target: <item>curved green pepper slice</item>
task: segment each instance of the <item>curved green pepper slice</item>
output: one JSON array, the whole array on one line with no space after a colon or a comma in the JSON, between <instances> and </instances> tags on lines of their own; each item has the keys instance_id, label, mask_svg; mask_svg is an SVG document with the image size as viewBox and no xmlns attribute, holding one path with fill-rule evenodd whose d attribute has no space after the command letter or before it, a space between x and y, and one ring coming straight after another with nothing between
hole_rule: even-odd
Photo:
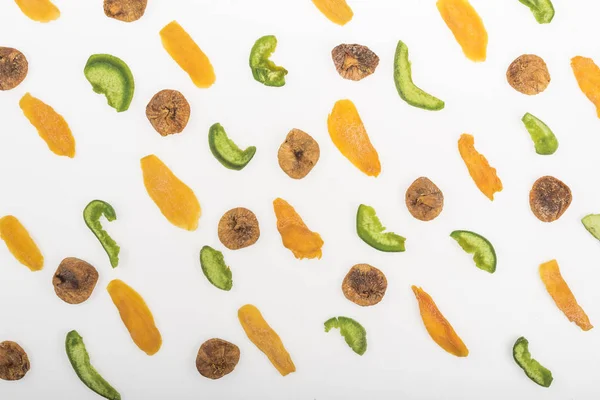
<instances>
[{"instance_id":1,"label":"curved green pepper slice","mask_svg":"<svg viewBox=\"0 0 600 400\"><path fill-rule=\"evenodd\" d=\"M84 220L89 229L91 230L100 242L108 256L112 267L114 268L118 266L120 248L116 242L111 238L103 228L99 220L103 214L110 223L118 218L114 209L110 204L100 200L92 200L85 208L83 214Z\"/></svg>"},{"instance_id":2,"label":"curved green pepper slice","mask_svg":"<svg viewBox=\"0 0 600 400\"><path fill-rule=\"evenodd\" d=\"M256 41L251 50L249 61L253 76L255 80L267 86L280 87L285 85L285 77L288 72L285 68L278 66L272 61L269 58L275 50L277 45L277 40L275 36L271 35L267 35L260 38Z\"/></svg>"},{"instance_id":3,"label":"curved green pepper slice","mask_svg":"<svg viewBox=\"0 0 600 400\"><path fill-rule=\"evenodd\" d=\"M325 332L329 332L332 328L336 328L340 330L340 333L344 338L349 347L357 354L362 355L366 352L367 348L366 330L364 328L361 324L350 318L341 316L339 317L334 317L328 320L324 324L325 328Z\"/></svg>"},{"instance_id":4,"label":"curved green pepper slice","mask_svg":"<svg viewBox=\"0 0 600 400\"><path fill-rule=\"evenodd\" d=\"M67 334L65 343L66 353L75 372L81 381L90 389L101 396L111 400L120 400L121 396L96 370L91 364L89 356L82 338L74 329Z\"/></svg>"},{"instance_id":5,"label":"curved green pepper slice","mask_svg":"<svg viewBox=\"0 0 600 400\"><path fill-rule=\"evenodd\" d=\"M229 291L232 287L233 282L232 279L232 273L229 267L225 263L223 253L217 250L216 250L209 246L204 246L200 252L200 261L203 272L210 283L222 290Z\"/></svg>"},{"instance_id":6,"label":"curved green pepper slice","mask_svg":"<svg viewBox=\"0 0 600 400\"><path fill-rule=\"evenodd\" d=\"M496 269L497 259L494 248L488 240L482 236L476 233L468 231L454 231L449 235L456 240L463 250L470 254L473 254L473 259L477 267L490 273L494 273Z\"/></svg>"},{"instance_id":7,"label":"curved green pepper slice","mask_svg":"<svg viewBox=\"0 0 600 400\"><path fill-rule=\"evenodd\" d=\"M523 4L529 7L536 20L540 24L546 24L551 22L555 14L555 11L551 0L518 0Z\"/></svg>"},{"instance_id":8,"label":"curved green pepper slice","mask_svg":"<svg viewBox=\"0 0 600 400\"><path fill-rule=\"evenodd\" d=\"M397 45L394 61L394 79L397 90L401 98L409 104L416 107L428 110L434 111L443 110L445 102L427 93L418 87L413 83L412 76L411 62L409 60L408 47L400 40Z\"/></svg>"},{"instance_id":9,"label":"curved green pepper slice","mask_svg":"<svg viewBox=\"0 0 600 400\"><path fill-rule=\"evenodd\" d=\"M377 216L373 207L361 204L358 209L356 219L357 234L365 243L378 250L386 252L405 252L405 238L392 232L384 232L386 228L382 224Z\"/></svg>"},{"instance_id":10,"label":"curved green pepper slice","mask_svg":"<svg viewBox=\"0 0 600 400\"><path fill-rule=\"evenodd\" d=\"M533 381L539 385L545 387L549 387L553 380L551 371L544 367L536 360L532 358L528 348L528 340L521 336L515 343L513 347L513 357L516 362L524 371L527 376Z\"/></svg>"},{"instance_id":11,"label":"curved green pepper slice","mask_svg":"<svg viewBox=\"0 0 600 400\"><path fill-rule=\"evenodd\" d=\"M210 127L209 134L209 147L214 157L224 166L229 169L236 170L242 170L252 159L256 152L256 147L251 146L242 151L227 135L224 128L219 123L215 123Z\"/></svg>"},{"instance_id":12,"label":"curved green pepper slice","mask_svg":"<svg viewBox=\"0 0 600 400\"><path fill-rule=\"evenodd\" d=\"M558 140L550 128L546 124L536 117L529 113L527 113L523 116L522 120L534 143L535 147L536 153L542 155L550 155L555 153L559 146Z\"/></svg>"},{"instance_id":13,"label":"curved green pepper slice","mask_svg":"<svg viewBox=\"0 0 600 400\"><path fill-rule=\"evenodd\" d=\"M581 220L584 226L589 233L596 239L600 240L600 214L591 214L586 216Z\"/></svg>"},{"instance_id":14,"label":"curved green pepper slice","mask_svg":"<svg viewBox=\"0 0 600 400\"><path fill-rule=\"evenodd\" d=\"M88 60L84 69L84 73L87 79L92 85L93 90L97 93L104 94L108 102L109 106L115 108L117 112L122 112L128 109L133 98L135 85L133 75L127 64L122 60L114 56L107 54L93 54Z\"/></svg>"}]
</instances>

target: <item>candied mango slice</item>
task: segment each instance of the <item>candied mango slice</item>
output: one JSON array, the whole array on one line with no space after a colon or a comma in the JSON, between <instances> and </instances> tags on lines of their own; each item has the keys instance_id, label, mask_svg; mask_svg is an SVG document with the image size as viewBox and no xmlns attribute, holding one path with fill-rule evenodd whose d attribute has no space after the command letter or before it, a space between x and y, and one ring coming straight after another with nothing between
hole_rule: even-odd
<instances>
[{"instance_id":1,"label":"candied mango slice","mask_svg":"<svg viewBox=\"0 0 600 400\"><path fill-rule=\"evenodd\" d=\"M238 311L238 318L247 336L269 359L273 365L279 372L283 376L296 371L295 365L277 333L269 326L258 309L250 303L241 307Z\"/></svg>"},{"instance_id":2,"label":"candied mango slice","mask_svg":"<svg viewBox=\"0 0 600 400\"><path fill-rule=\"evenodd\" d=\"M19 104L24 114L30 122L37 130L39 135L46 143L51 151L60 156L66 156L72 158L75 156L75 140L69 127L65 119L50 106L27 93L21 99Z\"/></svg>"},{"instance_id":3,"label":"candied mango slice","mask_svg":"<svg viewBox=\"0 0 600 400\"><path fill-rule=\"evenodd\" d=\"M353 12L345 0L312 0L313 4L331 21L339 25L344 25L350 21L353 17Z\"/></svg>"},{"instance_id":4,"label":"candied mango slice","mask_svg":"<svg viewBox=\"0 0 600 400\"><path fill-rule=\"evenodd\" d=\"M298 259L310 258L308 259L318 258L320 259L322 255L322 247L324 242L319 234L310 230L305 224L300 216L290 204L281 198L274 199L273 205L277 220L277 228L282 238L284 246L293 252L294 256Z\"/></svg>"},{"instance_id":5,"label":"candied mango slice","mask_svg":"<svg viewBox=\"0 0 600 400\"><path fill-rule=\"evenodd\" d=\"M572 292L567 284L564 280L560 272L559 265L555 259L540 265L539 270L540 276L548 292L557 306L571 322L575 322L582 330L586 331L591 330L593 326L585 312L577 302Z\"/></svg>"},{"instance_id":6,"label":"candied mango slice","mask_svg":"<svg viewBox=\"0 0 600 400\"><path fill-rule=\"evenodd\" d=\"M591 58L576 56L571 61L571 66L579 86L581 90L596 107L597 114L600 119L600 69Z\"/></svg>"},{"instance_id":7,"label":"candied mango slice","mask_svg":"<svg viewBox=\"0 0 600 400\"><path fill-rule=\"evenodd\" d=\"M38 271L42 269L44 264L44 258L39 249L25 228L16 217L10 215L0 218L0 238L4 240L9 250L12 254L19 262L27 267L32 271Z\"/></svg>"},{"instance_id":8,"label":"candied mango slice","mask_svg":"<svg viewBox=\"0 0 600 400\"><path fill-rule=\"evenodd\" d=\"M412 286L413 291L419 304L420 313L426 329L433 340L443 349L449 353L458 357L464 357L468 356L469 352L466 346L450 324L439 310L430 295L418 287Z\"/></svg>"},{"instance_id":9,"label":"candied mango slice","mask_svg":"<svg viewBox=\"0 0 600 400\"><path fill-rule=\"evenodd\" d=\"M46 23L58 19L60 16L60 11L51 1L47 0L15 0L15 2L24 14L31 19L35 21Z\"/></svg>"},{"instance_id":10,"label":"candied mango slice","mask_svg":"<svg viewBox=\"0 0 600 400\"><path fill-rule=\"evenodd\" d=\"M176 21L172 21L161 30L160 34L163 46L169 54L185 72L187 72L195 85L200 88L208 88L213 85L216 79L213 67L208 57L202 51L192 38Z\"/></svg>"},{"instance_id":11,"label":"candied mango slice","mask_svg":"<svg viewBox=\"0 0 600 400\"><path fill-rule=\"evenodd\" d=\"M482 20L476 11L467 0L437 0L437 7L443 19L450 30L461 47L466 57L475 62L482 62L486 60L486 56L488 40L488 35Z\"/></svg>"},{"instance_id":12,"label":"candied mango slice","mask_svg":"<svg viewBox=\"0 0 600 400\"><path fill-rule=\"evenodd\" d=\"M139 293L118 278L109 283L107 290L113 302L118 310L122 320L130 334L132 339L137 346L148 355L152 355L158 352L162 344L162 338L160 333L156 326L152 313Z\"/></svg>"},{"instance_id":13,"label":"candied mango slice","mask_svg":"<svg viewBox=\"0 0 600 400\"><path fill-rule=\"evenodd\" d=\"M340 152L354 165L364 173L369 176L377 177L381 171L381 167L378 154L371 142L358 112L354 104L349 100L339 100L335 104L333 109L328 118L328 128L331 139Z\"/></svg>"},{"instance_id":14,"label":"candied mango slice","mask_svg":"<svg viewBox=\"0 0 600 400\"><path fill-rule=\"evenodd\" d=\"M494 194L503 190L503 186L501 181L496 174L496 169L490 166L486 158L475 149L474 144L474 137L469 134L462 134L458 142L458 146L460 154L473 180L481 192L492 201L494 200Z\"/></svg>"},{"instance_id":15,"label":"candied mango slice","mask_svg":"<svg viewBox=\"0 0 600 400\"><path fill-rule=\"evenodd\" d=\"M141 159L141 165L145 187L148 193L151 198L159 208L161 212L173 225L186 230L193 231L197 229L201 211L200 205L192 189L174 175L170 169L155 155L150 155Z\"/></svg>"}]
</instances>

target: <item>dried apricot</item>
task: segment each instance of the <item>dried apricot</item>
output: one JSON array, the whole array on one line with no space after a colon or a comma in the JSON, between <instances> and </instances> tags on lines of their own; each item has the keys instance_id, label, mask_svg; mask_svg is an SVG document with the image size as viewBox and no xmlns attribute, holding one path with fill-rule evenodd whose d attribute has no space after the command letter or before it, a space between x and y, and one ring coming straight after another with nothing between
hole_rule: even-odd
<instances>
[{"instance_id":1,"label":"dried apricot","mask_svg":"<svg viewBox=\"0 0 600 400\"><path fill-rule=\"evenodd\" d=\"M332 49L332 58L337 71L339 75L348 80L359 81L374 73L379 63L379 57L367 47L359 44L341 44Z\"/></svg>"},{"instance_id":2,"label":"dried apricot","mask_svg":"<svg viewBox=\"0 0 600 400\"><path fill-rule=\"evenodd\" d=\"M434 219L442 212L444 203L444 197L442 192L432 181L425 177L420 177L413 182L406 191L405 198L405 202L408 209L412 216L417 219L423 221L429 221Z\"/></svg>"},{"instance_id":3,"label":"dried apricot","mask_svg":"<svg viewBox=\"0 0 600 400\"><path fill-rule=\"evenodd\" d=\"M281 198L274 199L273 205L277 220L277 228L281 236L283 244L286 248L290 249L296 258L300 259L309 258L321 258L322 254L322 247L324 243L321 237L318 233L311 231L305 224L300 216L291 205Z\"/></svg>"},{"instance_id":4,"label":"dried apricot","mask_svg":"<svg viewBox=\"0 0 600 400\"><path fill-rule=\"evenodd\" d=\"M106 16L112 18L125 22L132 22L140 19L144 15L147 4L147 0L104 0L104 11Z\"/></svg>"},{"instance_id":5,"label":"dried apricot","mask_svg":"<svg viewBox=\"0 0 600 400\"><path fill-rule=\"evenodd\" d=\"M28 62L23 53L16 49L7 47L0 47L0 90L3 91L10 90L18 86L26 77L28 73Z\"/></svg>"},{"instance_id":6,"label":"dried apricot","mask_svg":"<svg viewBox=\"0 0 600 400\"><path fill-rule=\"evenodd\" d=\"M437 0L437 7L443 19L450 30L461 47L466 57L475 62L482 62L486 60L487 47L488 41L488 35L481 18L471 4L466 0Z\"/></svg>"},{"instance_id":7,"label":"dried apricot","mask_svg":"<svg viewBox=\"0 0 600 400\"><path fill-rule=\"evenodd\" d=\"M529 195L531 210L538 219L543 222L552 222L559 219L570 206L572 199L572 194L570 188L563 182L551 176L546 176L539 178L534 184Z\"/></svg>"},{"instance_id":8,"label":"dried apricot","mask_svg":"<svg viewBox=\"0 0 600 400\"><path fill-rule=\"evenodd\" d=\"M252 245L257 242L260 236L260 230L258 221L255 215L252 211L242 207L238 207L230 210L223 215L218 224L218 236L221 243L231 250L238 250Z\"/></svg>"},{"instance_id":9,"label":"dried apricot","mask_svg":"<svg viewBox=\"0 0 600 400\"><path fill-rule=\"evenodd\" d=\"M493 202L495 193L502 191L503 187L501 180L497 177L496 169L490 166L486 158L475 149L474 144L474 136L467 134L462 134L458 142L458 146L460 154L473 180L481 192Z\"/></svg>"},{"instance_id":10,"label":"dried apricot","mask_svg":"<svg viewBox=\"0 0 600 400\"><path fill-rule=\"evenodd\" d=\"M571 59L571 66L579 86L581 90L586 96L596 107L598 117L600 118L600 69L592 59L584 57L578 56Z\"/></svg>"},{"instance_id":11,"label":"dried apricot","mask_svg":"<svg viewBox=\"0 0 600 400\"><path fill-rule=\"evenodd\" d=\"M5 341L0 343L0 379L10 381L20 380L25 376L30 369L30 363L27 354L17 343L10 341Z\"/></svg>"},{"instance_id":12,"label":"dried apricot","mask_svg":"<svg viewBox=\"0 0 600 400\"><path fill-rule=\"evenodd\" d=\"M342 290L346 298L356 304L362 306L372 306L380 302L383 298L387 289L387 280L383 272L376 268L368 264L357 264L352 267L344 278L342 285Z\"/></svg>"},{"instance_id":13,"label":"dried apricot","mask_svg":"<svg viewBox=\"0 0 600 400\"><path fill-rule=\"evenodd\" d=\"M235 368L239 361L240 355L239 347L232 343L218 338L214 338L206 341L202 344L198 351L196 361L196 367L199 373L203 376L212 379L218 379L232 372Z\"/></svg>"},{"instance_id":14,"label":"dried apricot","mask_svg":"<svg viewBox=\"0 0 600 400\"><path fill-rule=\"evenodd\" d=\"M317 163L320 157L320 148L318 144L310 135L299 129L292 129L287 135L285 140L280 147L278 153L278 161L281 168L288 176L294 179L302 179L312 170Z\"/></svg>"},{"instance_id":15,"label":"dried apricot","mask_svg":"<svg viewBox=\"0 0 600 400\"><path fill-rule=\"evenodd\" d=\"M511 63L507 71L506 76L509 84L516 90L527 95L535 95L544 91L549 85L551 78L546 64L543 59L536 55L526 54L520 56Z\"/></svg>"},{"instance_id":16,"label":"dried apricot","mask_svg":"<svg viewBox=\"0 0 600 400\"><path fill-rule=\"evenodd\" d=\"M146 116L154 128L161 136L165 136L182 132L185 128L190 117L191 110L188 102L182 93L176 90L165 89L155 94L146 107Z\"/></svg>"},{"instance_id":17,"label":"dried apricot","mask_svg":"<svg viewBox=\"0 0 600 400\"><path fill-rule=\"evenodd\" d=\"M74 257L70 257L64 259L60 264L55 273L52 280L55 292L58 297L67 303L72 304L79 304L87 300L91 295L94 289L98 279L98 272L92 265L83 260Z\"/></svg>"}]
</instances>

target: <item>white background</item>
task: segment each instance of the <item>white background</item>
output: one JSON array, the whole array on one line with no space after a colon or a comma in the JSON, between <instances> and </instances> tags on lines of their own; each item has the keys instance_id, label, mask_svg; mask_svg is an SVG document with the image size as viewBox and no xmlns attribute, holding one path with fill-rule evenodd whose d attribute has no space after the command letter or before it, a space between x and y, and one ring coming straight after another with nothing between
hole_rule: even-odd
<instances>
[{"instance_id":1,"label":"white background","mask_svg":"<svg viewBox=\"0 0 600 400\"><path fill-rule=\"evenodd\" d=\"M554 0L557 15L550 25L538 25L529 10L516 0L472 0L489 33L488 60L480 65L466 59L431 0L350 0L356 17L343 28L329 22L309 0L150 0L144 18L130 25L105 17L101 1L54 0L62 12L60 19L45 25L27 19L12 0L0 1L0 45L19 48L29 59L29 76L17 89L0 93L0 215L17 215L46 256L44 271L32 273L0 246L0 340L17 340L29 354L31 370L21 382L0 382L1 399L97 399L74 374L63 349L66 332L75 328L83 336L94 365L125 399L478 399L592 399L600 396L600 327L584 333L557 309L538 277L538 265L556 257L564 277L593 323L600 324L600 245L579 223L584 214L600 212L597 163L600 124L593 106L579 90L569 64L575 54L600 59L598 14L600 5L596 0ZM154 152L195 192L204 210L198 230L190 233L170 225L144 191L139 159ZM326 119L335 102L346 97L354 101L383 164L379 178L366 177L340 154L328 137ZM114 278L124 279L146 299L164 339L162 349L152 358L136 348L104 288ZM110 53L127 61L135 77L136 91L130 110L119 115L91 87L81 71L92 53ZM198 89L162 48L158 30L175 18L193 37L214 65L217 81L211 89ZM52 106L67 119L78 144L75 159L53 155L19 109L18 101L28 91ZM256 305L280 336L296 364L297 372L283 378L245 335L237 319L237 309L248 302ZM277 196L288 200L325 242L322 260L296 260L281 242L271 204ZM56 297L50 280L61 259L70 256L81 257L97 267L101 278L91 298L81 306L68 305ZM428 291L471 351L469 357L461 360L444 352L427 336L410 286L414 284ZM145 118L145 107L154 93L166 88L181 90L192 105L192 117L183 134L161 138ZM293 127L309 132L321 145L321 160L305 180L293 181L278 168L277 148ZM408 106L398 97L392 78L394 50L399 38L409 46L415 83L447 102L444 111L430 112ZM573 204L559 221L547 225L537 220L529 209L528 196L532 183L542 175L554 175L572 187ZM389 285L385 299L374 307L362 308L346 300L339 287L350 266L365 261L385 271ZM217 222L224 212L239 205L255 211L260 222L261 238L253 247L229 252L217 240ZM373 206L388 228L407 237L406 253L382 254L363 243L355 233L355 212L361 202ZM492 203L473 184L456 148L462 132L474 134L477 147L497 170L505 188ZM545 93L529 98L508 86L504 73L512 60L524 53L536 53L546 60L553 80ZM194 358L201 343L216 336L238 344L242 356L234 373L213 382L197 374ZM360 82L345 81L336 72L329 53L340 42L368 45L382 59L375 74ZM280 42L272 60L290 70L284 88L268 88L254 81L247 63L253 41L265 34L275 34ZM417 176L429 176L445 193L445 208L439 218L426 224L411 217L404 204L404 191ZM113 271L100 244L85 225L81 214L87 202L97 198L113 204L119 220L103 226L121 246L120 266ZM218 121L241 147L254 144L258 149L255 159L241 172L226 170L211 155L207 141L208 127ZM479 270L448 234L455 229L473 230L486 236L496 247L499 268L493 276ZM203 244L221 249L234 274L234 289L225 293L210 285L201 272L198 255ZM555 380L549 390L532 383L512 360L512 345L521 334L529 339L533 356L552 370ZM368 331L368 350L362 358L352 352L337 332L323 333L323 321L339 314L357 319ZM520 119L526 111L538 116L552 128L561 143L555 156L538 156Z\"/></svg>"}]
</instances>

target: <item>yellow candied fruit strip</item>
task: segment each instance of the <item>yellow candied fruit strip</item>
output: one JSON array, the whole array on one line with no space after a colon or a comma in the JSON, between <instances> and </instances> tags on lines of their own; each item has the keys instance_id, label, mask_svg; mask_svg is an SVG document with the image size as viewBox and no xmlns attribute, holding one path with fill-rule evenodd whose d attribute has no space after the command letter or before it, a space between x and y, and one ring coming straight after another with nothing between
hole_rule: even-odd
<instances>
[{"instance_id":1,"label":"yellow candied fruit strip","mask_svg":"<svg viewBox=\"0 0 600 400\"><path fill-rule=\"evenodd\" d=\"M586 96L596 107L598 117L600 118L600 69L591 58L576 56L571 61L571 66L579 86L581 90Z\"/></svg>"},{"instance_id":2,"label":"yellow candied fruit strip","mask_svg":"<svg viewBox=\"0 0 600 400\"><path fill-rule=\"evenodd\" d=\"M458 146L460 154L473 180L481 192L492 201L494 200L494 194L503 190L503 186L501 181L497 175L496 169L490 166L486 158L475 149L474 144L474 137L469 134L462 134L458 142Z\"/></svg>"},{"instance_id":3,"label":"yellow candied fruit strip","mask_svg":"<svg viewBox=\"0 0 600 400\"><path fill-rule=\"evenodd\" d=\"M324 242L319 234L310 230L305 224L300 216L290 204L281 198L276 198L273 203L277 221L277 227L282 239L284 246L293 252L294 256L299 259L310 258L308 259L318 258L320 259L322 255L322 247Z\"/></svg>"},{"instance_id":4,"label":"yellow candied fruit strip","mask_svg":"<svg viewBox=\"0 0 600 400\"><path fill-rule=\"evenodd\" d=\"M312 0L313 4L331 21L339 25L344 25L350 21L353 17L353 12L345 0Z\"/></svg>"},{"instance_id":5,"label":"yellow candied fruit strip","mask_svg":"<svg viewBox=\"0 0 600 400\"><path fill-rule=\"evenodd\" d=\"M476 62L482 62L486 60L487 47L488 41L488 35L482 20L476 11L467 0L437 0L437 7L443 19L448 27L452 32L467 58Z\"/></svg>"},{"instance_id":6,"label":"yellow candied fruit strip","mask_svg":"<svg viewBox=\"0 0 600 400\"><path fill-rule=\"evenodd\" d=\"M0 219L0 238L4 240L9 250L20 263L26 266L32 271L38 271L43 269L44 263L44 257L26 229L16 217L9 215Z\"/></svg>"},{"instance_id":7,"label":"yellow candied fruit strip","mask_svg":"<svg viewBox=\"0 0 600 400\"><path fill-rule=\"evenodd\" d=\"M47 0L15 0L15 2L24 14L31 19L35 21L46 23L58 19L60 16L60 11L51 1Z\"/></svg>"}]
</instances>

